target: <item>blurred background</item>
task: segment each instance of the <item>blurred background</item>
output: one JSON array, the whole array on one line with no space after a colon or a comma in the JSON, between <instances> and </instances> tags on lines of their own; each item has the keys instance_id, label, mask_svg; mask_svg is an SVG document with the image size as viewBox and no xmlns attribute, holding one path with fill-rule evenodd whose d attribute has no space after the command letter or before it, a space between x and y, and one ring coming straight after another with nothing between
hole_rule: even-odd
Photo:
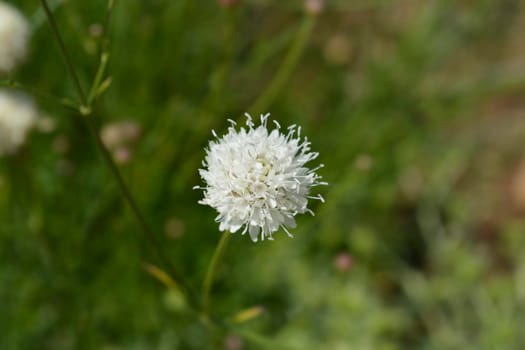
<instances>
[{"instance_id":1,"label":"blurred background","mask_svg":"<svg viewBox=\"0 0 525 350\"><path fill-rule=\"evenodd\" d=\"M360 349L525 349L525 148L525 4L519 0L441 1L397 0L386 1L168 0L116 1L110 17L106 0L49 2L84 89L88 89L99 67L101 53L109 52L106 88L95 101L93 112L104 140L171 262L198 290L220 235L213 209L196 204L203 194L191 188L201 183L198 172L212 128L220 134L228 128L227 118L243 121L244 111L257 115L268 112L284 126L300 124L326 167L319 172L330 185L321 189L327 203L311 202L315 217L302 215L292 240L281 231L273 242L252 243L247 236L233 235L219 269L212 295L212 310L219 318L233 320L232 331L210 331L188 307L178 289L163 281L138 226L80 115L49 96L75 100L76 93L40 4L32 0L10 0L31 22L30 50L24 63L3 80L5 86L17 81L38 106L40 121L17 153L0 157L0 348L5 349ZM257 318L237 313L249 308Z\"/></svg>"}]
</instances>

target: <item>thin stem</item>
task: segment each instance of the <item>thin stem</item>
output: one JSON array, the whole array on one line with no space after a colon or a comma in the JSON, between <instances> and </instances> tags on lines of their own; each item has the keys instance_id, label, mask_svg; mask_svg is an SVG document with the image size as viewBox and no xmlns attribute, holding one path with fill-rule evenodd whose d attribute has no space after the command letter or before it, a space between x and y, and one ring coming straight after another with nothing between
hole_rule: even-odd
<instances>
[{"instance_id":1,"label":"thin stem","mask_svg":"<svg viewBox=\"0 0 525 350\"><path fill-rule=\"evenodd\" d=\"M202 299L202 304L205 310L209 307L209 297L211 289L214 279L220 260L224 253L231 233L225 230L215 250L207 270L203 284Z\"/></svg>"},{"instance_id":2,"label":"thin stem","mask_svg":"<svg viewBox=\"0 0 525 350\"><path fill-rule=\"evenodd\" d=\"M106 15L104 19L102 29L103 31L100 40L101 45L100 46L100 53L102 53L108 51L108 49L110 41L108 37L108 32L109 25L111 21L112 16L115 3L116 0L108 0Z\"/></svg>"},{"instance_id":3,"label":"thin stem","mask_svg":"<svg viewBox=\"0 0 525 350\"><path fill-rule=\"evenodd\" d=\"M92 84L88 97L88 104L90 104L91 105L97 96L100 87L102 82L107 65L109 57L109 53L105 52L101 54L101 56L99 66L97 70L95 78Z\"/></svg>"},{"instance_id":4,"label":"thin stem","mask_svg":"<svg viewBox=\"0 0 525 350\"><path fill-rule=\"evenodd\" d=\"M311 14L306 13L304 16L296 37L277 72L267 88L253 104L249 111L255 114L261 113L265 113L267 109L275 99L285 86L294 70L305 48L316 21L316 16Z\"/></svg>"},{"instance_id":5,"label":"thin stem","mask_svg":"<svg viewBox=\"0 0 525 350\"><path fill-rule=\"evenodd\" d=\"M31 94L40 98L48 100L61 105L66 108L71 110L78 111L80 107L74 102L65 98L60 98L31 87L22 84L18 82L13 80L8 79L6 80L0 80L0 87L6 87L23 91Z\"/></svg>"},{"instance_id":6,"label":"thin stem","mask_svg":"<svg viewBox=\"0 0 525 350\"><path fill-rule=\"evenodd\" d=\"M159 261L167 268L174 279L180 286L188 298L189 297L194 307L196 304L191 296L191 295L189 286L172 265L167 257L163 253L160 242L157 239L155 234L148 224L129 189L125 182L121 173L114 161L110 153L103 143L92 117L85 118L92 135L96 142L98 148L103 157L106 164L112 173L116 180L119 188L126 200L134 215L141 227L141 231L145 235L146 241L150 242L155 253Z\"/></svg>"},{"instance_id":7,"label":"thin stem","mask_svg":"<svg viewBox=\"0 0 525 350\"><path fill-rule=\"evenodd\" d=\"M65 46L64 42L60 33L53 14L46 0L40 0L46 14L48 21L55 36L67 68L70 75L73 80L77 93L78 94L82 104L85 106L87 105L87 100L79 79Z\"/></svg>"},{"instance_id":8,"label":"thin stem","mask_svg":"<svg viewBox=\"0 0 525 350\"><path fill-rule=\"evenodd\" d=\"M123 196L131 209L141 228L147 242L149 242L159 261L166 267L185 295L189 304L194 308L198 310L198 305L189 285L177 271L163 253L161 245L153 231L149 226L124 180L109 151L103 143L91 114L92 110L91 101L87 100L86 95L81 85L67 50L65 46L57 26L53 13L51 12L46 0L40 0L47 16L48 21L51 27L58 43L69 73L74 82L74 84L82 104L78 110L83 116L102 156L107 166L113 175Z\"/></svg>"},{"instance_id":9,"label":"thin stem","mask_svg":"<svg viewBox=\"0 0 525 350\"><path fill-rule=\"evenodd\" d=\"M32 30L35 31L46 22L46 16L45 11L41 8L39 7L32 17ZM52 12L56 12L59 7L67 0L54 0L49 2L49 7Z\"/></svg>"}]
</instances>

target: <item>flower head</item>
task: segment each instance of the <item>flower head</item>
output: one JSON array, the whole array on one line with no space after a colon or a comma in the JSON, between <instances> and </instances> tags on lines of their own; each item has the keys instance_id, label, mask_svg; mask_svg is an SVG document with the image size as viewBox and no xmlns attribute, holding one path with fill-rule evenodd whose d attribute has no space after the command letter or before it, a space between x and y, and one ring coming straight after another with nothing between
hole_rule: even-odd
<instances>
[{"instance_id":1,"label":"flower head","mask_svg":"<svg viewBox=\"0 0 525 350\"><path fill-rule=\"evenodd\" d=\"M236 123L230 120L231 124L227 134L220 138L213 132L216 140L210 142L205 160L199 172L206 185L194 187L204 190L204 198L199 203L213 207L220 213L215 220L220 223L219 228L222 232L227 230L233 233L243 228L242 234L248 233L255 243L260 235L262 240L266 238L272 240L272 234L281 228L290 236L288 229L296 226L294 215L308 212L314 214L308 207L308 199L324 200L320 195L314 196L309 195L311 187L326 184L316 172L322 165L309 170L305 164L317 158L319 153L310 151L310 142L305 138L301 140L301 128L294 125L290 126L286 134L282 133L280 125L275 121L275 128L270 131L267 127L268 114L261 116L261 124L257 127L247 113L247 128L241 127L238 132L235 127Z\"/></svg>"},{"instance_id":2,"label":"flower head","mask_svg":"<svg viewBox=\"0 0 525 350\"><path fill-rule=\"evenodd\" d=\"M34 125L37 118L37 112L31 99L25 96L0 90L0 155L13 153L19 147L24 143L28 130Z\"/></svg>"},{"instance_id":3,"label":"flower head","mask_svg":"<svg viewBox=\"0 0 525 350\"><path fill-rule=\"evenodd\" d=\"M0 73L12 71L19 62L25 57L27 49L27 44L30 31L28 22L19 11L7 3L0 1Z\"/></svg>"}]
</instances>

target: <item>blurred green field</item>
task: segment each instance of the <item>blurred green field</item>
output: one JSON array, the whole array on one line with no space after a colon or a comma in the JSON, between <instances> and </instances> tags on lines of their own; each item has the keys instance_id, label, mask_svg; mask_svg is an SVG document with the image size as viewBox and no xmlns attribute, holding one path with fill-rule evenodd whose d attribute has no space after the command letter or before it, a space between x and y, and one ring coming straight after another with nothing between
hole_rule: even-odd
<instances>
[{"instance_id":1,"label":"blurred green field","mask_svg":"<svg viewBox=\"0 0 525 350\"><path fill-rule=\"evenodd\" d=\"M247 236L232 235L212 292L212 311L217 319L228 320L246 308L259 307L265 310L255 318L223 328L209 327L185 302L179 290L162 283L151 264L159 265L79 113L60 104L59 99L77 100L75 90L39 1L11 0L33 23L30 52L22 67L2 81L3 86L18 82L32 95L51 130L34 130L19 153L0 158L0 349L321 349L331 350L460 349L525 349L525 340L525 69L525 4L517 0L443 1L393 0L330 0L318 15L306 10L303 1L243 0L231 7L217 1L166 0L116 1L111 17L107 15L108 0L49 1L85 91L90 87L99 66L101 52L109 52L107 73L112 85L95 101L92 116L100 127L119 121L135 121L142 131L118 166L168 258L198 292L220 236L213 209L197 204L203 193L191 189L201 182L198 173L213 128L221 135L228 126L227 117L241 121L245 111L255 115L268 112L284 126L300 124L326 167L319 171L331 185L319 188L327 203L311 202L315 216L301 215L292 240L280 231L273 240L253 244Z\"/></svg>"}]
</instances>

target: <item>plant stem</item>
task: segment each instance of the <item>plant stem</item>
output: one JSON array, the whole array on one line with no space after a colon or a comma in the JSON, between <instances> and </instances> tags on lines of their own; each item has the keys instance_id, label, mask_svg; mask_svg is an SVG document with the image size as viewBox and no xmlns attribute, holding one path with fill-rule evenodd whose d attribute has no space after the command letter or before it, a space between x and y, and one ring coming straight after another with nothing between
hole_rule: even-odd
<instances>
[{"instance_id":1,"label":"plant stem","mask_svg":"<svg viewBox=\"0 0 525 350\"><path fill-rule=\"evenodd\" d=\"M97 96L97 93L99 89L102 82L107 65L109 57L109 55L106 51L101 54L99 66L96 73L95 78L92 84L90 91L88 95L88 104L90 104L91 105Z\"/></svg>"},{"instance_id":2,"label":"plant stem","mask_svg":"<svg viewBox=\"0 0 525 350\"><path fill-rule=\"evenodd\" d=\"M20 90L42 99L48 100L61 105L65 108L75 111L79 111L79 106L73 101L69 100L65 98L60 98L41 91L37 89L25 85L13 80L5 79L0 81L0 87L8 87L8 88Z\"/></svg>"},{"instance_id":3,"label":"plant stem","mask_svg":"<svg viewBox=\"0 0 525 350\"><path fill-rule=\"evenodd\" d=\"M277 72L266 89L254 103L248 111L255 114L260 114L265 113L267 109L275 99L285 86L294 70L305 48L315 23L316 16L308 13L306 13L301 23L296 37Z\"/></svg>"},{"instance_id":4,"label":"plant stem","mask_svg":"<svg viewBox=\"0 0 525 350\"><path fill-rule=\"evenodd\" d=\"M207 270L203 284L202 297L202 304L205 311L207 311L209 304L209 297L211 289L214 279L220 260L224 253L231 233L225 230L215 250Z\"/></svg>"},{"instance_id":5,"label":"plant stem","mask_svg":"<svg viewBox=\"0 0 525 350\"><path fill-rule=\"evenodd\" d=\"M177 282L193 307L197 305L193 297L189 286L163 253L160 242L157 239L155 234L148 224L146 220L138 206L121 173L114 161L110 153L103 143L93 120L91 117L85 118L89 129L106 164L112 173L122 194L126 200L141 228L145 238L151 245L155 254L164 267L166 267L173 278Z\"/></svg>"},{"instance_id":6,"label":"plant stem","mask_svg":"<svg viewBox=\"0 0 525 350\"><path fill-rule=\"evenodd\" d=\"M163 253L161 245L153 231L150 227L138 206L121 173L108 150L101 140L97 127L91 113L92 112L91 99L87 100L86 95L81 85L76 72L57 26L53 13L51 12L46 0L41 0L41 3L47 16L48 21L59 45L59 47L69 73L74 82L75 87L82 104L79 109L80 114L82 114L101 154L107 166L113 175L123 196L131 209L133 214L141 227L141 231L144 235L146 241L150 243L152 249L157 258L172 276L174 280L178 283L179 287L186 297L188 302L193 308L198 309L198 305L189 285L177 271Z\"/></svg>"},{"instance_id":7,"label":"plant stem","mask_svg":"<svg viewBox=\"0 0 525 350\"><path fill-rule=\"evenodd\" d=\"M80 83L80 81L65 46L64 42L60 33L53 14L46 0L40 0L46 14L49 23L54 34L60 49L62 55L69 73L74 82L75 88L83 105L86 106L87 104L86 96Z\"/></svg>"}]
</instances>

